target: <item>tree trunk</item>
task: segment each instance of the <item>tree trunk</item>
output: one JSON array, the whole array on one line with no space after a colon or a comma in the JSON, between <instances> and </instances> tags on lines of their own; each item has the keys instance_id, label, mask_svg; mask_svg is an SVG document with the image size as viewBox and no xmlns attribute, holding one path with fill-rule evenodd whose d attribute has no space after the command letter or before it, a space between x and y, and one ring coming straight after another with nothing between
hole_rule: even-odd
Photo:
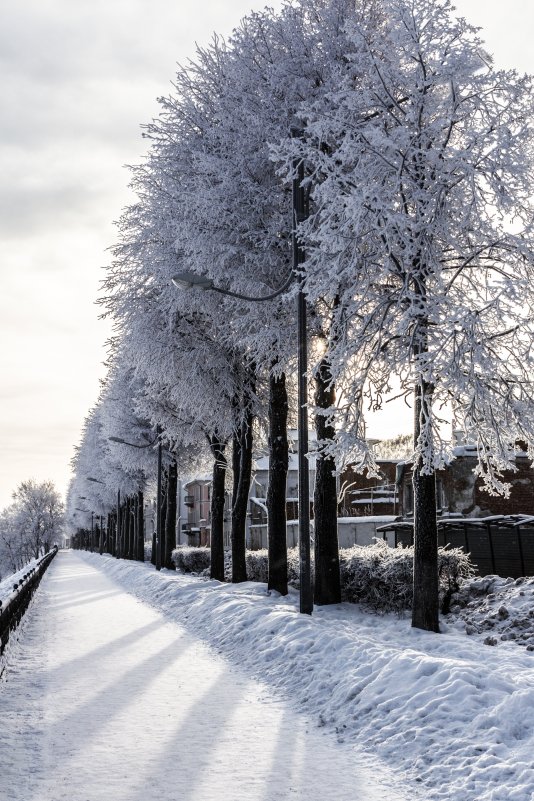
<instances>
[{"instance_id":1,"label":"tree trunk","mask_svg":"<svg viewBox=\"0 0 534 801\"><path fill-rule=\"evenodd\" d=\"M288 466L288 449L287 430L288 400L285 375L282 373L280 378L270 375L269 417L269 481L267 495L268 525L268 589L277 591L283 595L287 595L287 545L286 490Z\"/></svg>"},{"instance_id":2,"label":"tree trunk","mask_svg":"<svg viewBox=\"0 0 534 801\"><path fill-rule=\"evenodd\" d=\"M435 473L422 474L420 458L413 466L414 516L414 552L412 626L428 631L439 632L439 597L437 515ZM414 394L414 448L421 432L421 418L426 417L431 407L433 386L421 380L416 386Z\"/></svg>"},{"instance_id":3,"label":"tree trunk","mask_svg":"<svg viewBox=\"0 0 534 801\"><path fill-rule=\"evenodd\" d=\"M112 524L111 535L109 539L110 554L114 556L115 555L116 531L116 526L117 514L116 509L112 514Z\"/></svg>"},{"instance_id":4,"label":"tree trunk","mask_svg":"<svg viewBox=\"0 0 534 801\"><path fill-rule=\"evenodd\" d=\"M215 435L208 439L214 460L213 467L211 502L211 533L210 544L211 554L210 577L215 580L224 581L224 516L225 494L225 481L227 466L225 454L225 443Z\"/></svg>"},{"instance_id":5,"label":"tree trunk","mask_svg":"<svg viewBox=\"0 0 534 801\"><path fill-rule=\"evenodd\" d=\"M127 500L123 502L121 509L121 523L119 535L118 552L118 558L124 558L127 526Z\"/></svg>"},{"instance_id":6,"label":"tree trunk","mask_svg":"<svg viewBox=\"0 0 534 801\"><path fill-rule=\"evenodd\" d=\"M131 546L133 538L133 534L132 527L133 523L132 506L132 497L129 495L126 500L126 518L125 535L124 552L123 556L127 559L131 559Z\"/></svg>"},{"instance_id":7,"label":"tree trunk","mask_svg":"<svg viewBox=\"0 0 534 801\"><path fill-rule=\"evenodd\" d=\"M162 488L161 511L161 529L160 552L160 567L166 566L164 564L166 550L166 532L167 510L168 486L168 469L164 469L162 476Z\"/></svg>"},{"instance_id":8,"label":"tree trunk","mask_svg":"<svg viewBox=\"0 0 534 801\"><path fill-rule=\"evenodd\" d=\"M122 521L121 531L120 554L120 558L127 558L128 525L129 527L129 496L126 496L123 504Z\"/></svg>"},{"instance_id":9,"label":"tree trunk","mask_svg":"<svg viewBox=\"0 0 534 801\"><path fill-rule=\"evenodd\" d=\"M123 504L121 500L121 504L118 510L117 518L117 522L115 544L115 557L120 559L121 539L121 534L124 515Z\"/></svg>"},{"instance_id":10,"label":"tree trunk","mask_svg":"<svg viewBox=\"0 0 534 801\"><path fill-rule=\"evenodd\" d=\"M144 562L144 497L142 491L138 491L137 496L137 537L136 560Z\"/></svg>"},{"instance_id":11,"label":"tree trunk","mask_svg":"<svg viewBox=\"0 0 534 801\"><path fill-rule=\"evenodd\" d=\"M316 471L314 497L315 571L314 602L319 605L340 603L341 599L339 554L337 523L338 506L337 501L337 489L335 473L335 463L332 457L319 455L316 460ZM323 358L315 374L315 403L319 410L316 414L315 425L318 442L332 440L336 437L334 427L329 423L328 416L321 413L320 409L329 410L335 405L335 389L331 379L330 365L327 358Z\"/></svg>"},{"instance_id":12,"label":"tree trunk","mask_svg":"<svg viewBox=\"0 0 534 801\"><path fill-rule=\"evenodd\" d=\"M163 446L160 438L158 444L158 457L157 480L157 502L156 517L155 542L153 550L154 556L154 563L157 571L161 570L162 541L163 536L163 467L162 458L163 454L162 450ZM157 427L158 436L160 437L160 426Z\"/></svg>"},{"instance_id":13,"label":"tree trunk","mask_svg":"<svg viewBox=\"0 0 534 801\"><path fill-rule=\"evenodd\" d=\"M252 429L253 415L249 404L247 402L242 421L237 432L239 459L238 477L237 482L234 472L234 484L232 518L232 582L237 583L247 581L246 568L246 519L252 467L252 452L253 436ZM233 461L235 466L237 461L234 454ZM236 439L234 436L234 448Z\"/></svg>"},{"instance_id":14,"label":"tree trunk","mask_svg":"<svg viewBox=\"0 0 534 801\"><path fill-rule=\"evenodd\" d=\"M134 496L129 496L129 510L130 512L129 517L128 540L128 550L127 559L133 559L133 550L135 539L135 528L136 520L134 511L135 505Z\"/></svg>"},{"instance_id":15,"label":"tree trunk","mask_svg":"<svg viewBox=\"0 0 534 801\"><path fill-rule=\"evenodd\" d=\"M166 512L165 535L165 548L163 560L164 567L173 570L175 566L172 560L172 553L176 546L176 528L177 506L177 487L178 481L176 461L173 459L169 466L167 474L167 497Z\"/></svg>"},{"instance_id":16,"label":"tree trunk","mask_svg":"<svg viewBox=\"0 0 534 801\"><path fill-rule=\"evenodd\" d=\"M129 558L133 560L136 559L137 543L138 520L137 511L137 493L131 496L131 516L132 520L131 525L131 536L129 550L130 555Z\"/></svg>"},{"instance_id":17,"label":"tree trunk","mask_svg":"<svg viewBox=\"0 0 534 801\"><path fill-rule=\"evenodd\" d=\"M436 489L434 469L430 474L423 473L422 458L414 459L413 472L414 514L414 548L412 626L428 631L439 632L439 593ZM418 357L428 354L428 318L423 311L416 320L413 335L413 349L416 379L414 389L414 450L422 437L422 449L432 449L431 430L425 423L430 418L432 403L433 385L424 380L419 370ZM418 257L414 262L414 293L419 299L419 307L424 310L427 298L426 276L423 262Z\"/></svg>"}]
</instances>

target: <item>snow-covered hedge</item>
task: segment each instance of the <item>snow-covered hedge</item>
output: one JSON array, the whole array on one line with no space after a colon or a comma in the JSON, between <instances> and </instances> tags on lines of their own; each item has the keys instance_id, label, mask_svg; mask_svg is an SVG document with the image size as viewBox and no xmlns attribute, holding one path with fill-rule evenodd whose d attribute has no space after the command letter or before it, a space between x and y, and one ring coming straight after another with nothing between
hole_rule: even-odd
<instances>
[{"instance_id":1,"label":"snow-covered hedge","mask_svg":"<svg viewBox=\"0 0 534 801\"><path fill-rule=\"evenodd\" d=\"M348 549L340 549L340 568L342 600L356 603L361 603L377 611L387 611L400 612L411 607L413 583L412 577L413 565L413 547L402 547L392 548L380 540L369 546L354 546ZM443 612L448 612L451 595L459 589L461 580L471 577L474 572L468 556L460 549L439 548L439 561L440 600ZM210 559L210 548L181 546L173 552L173 561L178 569L184 572L209 575ZM247 576L249 580L266 583L268 579L268 550L246 551ZM299 589L299 557L298 548L288 549L288 584ZM225 574L228 581L231 576L231 558L228 550L225 554Z\"/></svg>"},{"instance_id":2,"label":"snow-covered hedge","mask_svg":"<svg viewBox=\"0 0 534 801\"><path fill-rule=\"evenodd\" d=\"M187 573L201 574L205 571L209 571L210 565L210 549L206 547L201 547L179 546L172 553L172 560L178 570Z\"/></svg>"},{"instance_id":3,"label":"snow-covered hedge","mask_svg":"<svg viewBox=\"0 0 534 801\"><path fill-rule=\"evenodd\" d=\"M362 603L378 611L389 611L400 612L411 607L413 586L413 547L402 547L392 548L382 541L376 541L372 546L360 546L356 545L349 549L340 549L340 564L342 595L343 600ZM438 564L441 608L444 612L448 611L451 595L459 588L461 580L471 576L475 573L468 557L461 549L452 549L440 548L438 552Z\"/></svg>"},{"instance_id":4,"label":"snow-covered hedge","mask_svg":"<svg viewBox=\"0 0 534 801\"><path fill-rule=\"evenodd\" d=\"M249 580L267 583L268 579L268 552L266 548L261 550L247 551L246 557L247 571L247 576ZM290 586L298 589L300 585L299 553L298 548L292 548L287 551L288 557L288 582Z\"/></svg>"},{"instance_id":5,"label":"snow-covered hedge","mask_svg":"<svg viewBox=\"0 0 534 801\"><path fill-rule=\"evenodd\" d=\"M381 540L370 546L354 546L348 549L340 549L340 569L342 600L361 603L378 611L391 611L400 612L411 607L413 584L413 547L398 547L394 549ZM448 611L451 595L458 590L461 580L474 574L469 558L462 550L439 548L440 601L443 611ZM247 552L247 575L249 580L267 582L268 572L268 550ZM298 548L288 550L288 583L295 588L299 588L299 561Z\"/></svg>"}]
</instances>

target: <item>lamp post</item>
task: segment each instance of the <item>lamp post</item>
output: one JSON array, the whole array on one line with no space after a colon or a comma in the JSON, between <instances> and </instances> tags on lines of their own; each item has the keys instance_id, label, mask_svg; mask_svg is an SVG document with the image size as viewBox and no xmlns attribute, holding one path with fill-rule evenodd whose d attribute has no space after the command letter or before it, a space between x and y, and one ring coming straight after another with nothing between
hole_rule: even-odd
<instances>
[{"instance_id":1,"label":"lamp post","mask_svg":"<svg viewBox=\"0 0 534 801\"><path fill-rule=\"evenodd\" d=\"M293 269L298 283L297 306L298 352L298 430L299 532L300 600L300 613L312 614L313 606L313 598L311 582L310 505L308 451L308 397L307 354L307 315L306 300L303 289L304 278L300 268L305 260L305 252L298 239L298 225L308 217L308 207L307 196L303 187L304 173L304 163L302 158L293 160L294 175L292 185L293 215L292 235ZM302 138L302 131L292 128L291 133L292 138Z\"/></svg>"},{"instance_id":2,"label":"lamp post","mask_svg":"<svg viewBox=\"0 0 534 801\"><path fill-rule=\"evenodd\" d=\"M303 289L303 277L299 269L305 260L304 250L298 241L297 226L306 219L308 212L307 195L302 185L304 177L304 164L302 159L294 159L292 237L293 269L282 286L274 292L260 297L253 297L227 290L217 286L210 279L192 272L181 272L172 277L172 283L179 289L199 288L213 291L250 302L261 302L273 299L287 290L295 278L298 282L297 309L298 383L298 465L299 487L299 553L300 575L300 613L312 614L313 606L313 597L311 585L310 511L309 492L309 468L306 456L308 449L307 361L307 336L306 301ZM291 137L302 137L302 132L297 129L291 129Z\"/></svg>"},{"instance_id":3,"label":"lamp post","mask_svg":"<svg viewBox=\"0 0 534 801\"><path fill-rule=\"evenodd\" d=\"M120 437L114 436L108 436L109 441L120 444L139 449L145 449L152 446L158 441L157 493L157 511L156 550L156 569L161 571L161 529L163 513L162 510L162 449L161 436L162 430L160 426L156 426L157 437L151 442L141 445L129 442ZM144 548L144 524L141 511L137 524L139 529L138 533L139 537L143 536L143 550ZM118 492L117 515L118 521L117 528L119 532L120 520L120 491ZM139 547L139 558L144 560L144 551ZM138 497L138 502L141 503L141 510L143 510L142 501Z\"/></svg>"},{"instance_id":4,"label":"lamp post","mask_svg":"<svg viewBox=\"0 0 534 801\"><path fill-rule=\"evenodd\" d=\"M117 492L117 505L116 520L115 541L114 545L115 557L120 558L121 517L121 505L120 488Z\"/></svg>"},{"instance_id":5,"label":"lamp post","mask_svg":"<svg viewBox=\"0 0 534 801\"><path fill-rule=\"evenodd\" d=\"M81 508L82 507L75 507L75 511L82 512L80 513L88 514L89 510ZM86 534L84 533L82 542L83 541L84 545L86 545L87 544L86 539ZM92 534L93 516L92 518L91 529L91 536ZM82 530L86 532L86 529Z\"/></svg>"},{"instance_id":6,"label":"lamp post","mask_svg":"<svg viewBox=\"0 0 534 801\"><path fill-rule=\"evenodd\" d=\"M129 442L120 437L114 436L109 436L108 440L112 442L121 444L140 449L144 449L153 446L157 440L157 437L154 441L141 445Z\"/></svg>"}]
</instances>

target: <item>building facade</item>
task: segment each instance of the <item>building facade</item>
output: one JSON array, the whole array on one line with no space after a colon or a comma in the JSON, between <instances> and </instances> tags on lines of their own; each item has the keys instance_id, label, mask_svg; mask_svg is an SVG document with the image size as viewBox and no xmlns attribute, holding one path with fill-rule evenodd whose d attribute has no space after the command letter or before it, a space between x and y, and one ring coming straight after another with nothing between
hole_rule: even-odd
<instances>
[{"instance_id":1,"label":"building facade","mask_svg":"<svg viewBox=\"0 0 534 801\"><path fill-rule=\"evenodd\" d=\"M436 472L436 487L438 510L445 514L460 514L467 517L474 518L496 515L514 515L519 514L534 515L534 468L531 460L527 458L526 452L518 449L515 458L516 471L505 471L504 480L511 485L509 497L498 495L491 495L483 489L483 480L473 472L478 464L476 446L464 445L454 448L454 459L442 470ZM399 514L409 517L413 512L412 464L403 462L399 467L398 476Z\"/></svg>"}]
</instances>

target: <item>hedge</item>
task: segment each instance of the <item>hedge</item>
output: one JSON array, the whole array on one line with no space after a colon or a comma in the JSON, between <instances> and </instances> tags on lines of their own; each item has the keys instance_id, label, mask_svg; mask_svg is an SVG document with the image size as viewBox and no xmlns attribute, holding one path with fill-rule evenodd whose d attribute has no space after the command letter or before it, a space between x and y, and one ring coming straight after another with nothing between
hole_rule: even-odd
<instances>
[{"instance_id":1,"label":"hedge","mask_svg":"<svg viewBox=\"0 0 534 801\"><path fill-rule=\"evenodd\" d=\"M378 539L373 545L340 549L340 571L342 600L363 605L376 611L400 613L411 608L413 585L413 547L402 547L392 548ZM438 561L440 602L443 613L448 611L451 595L459 589L462 580L470 578L475 572L467 554L460 549L438 548ZM209 576L210 560L210 548L181 546L173 551L173 560L177 568L183 572ZM264 549L246 552L247 580L268 583L268 551ZM294 588L299 589L299 557L298 548L288 549L288 584ZM226 580L230 579L231 562L230 551L225 553L225 570Z\"/></svg>"}]
</instances>

